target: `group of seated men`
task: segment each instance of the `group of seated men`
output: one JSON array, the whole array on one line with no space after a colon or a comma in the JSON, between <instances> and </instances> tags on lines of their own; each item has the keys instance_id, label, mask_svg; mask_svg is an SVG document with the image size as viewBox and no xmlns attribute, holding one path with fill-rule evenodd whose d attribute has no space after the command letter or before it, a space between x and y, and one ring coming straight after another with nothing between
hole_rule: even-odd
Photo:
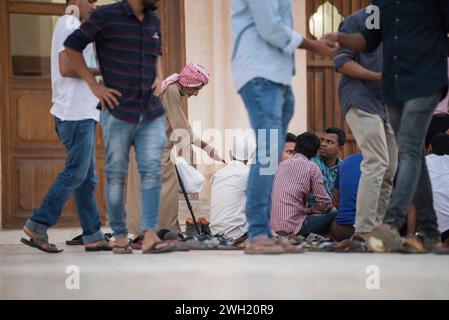
<instances>
[{"instance_id":1,"label":"group of seated men","mask_svg":"<svg viewBox=\"0 0 449 320\"><path fill-rule=\"evenodd\" d=\"M273 233L306 237L312 234L317 234L335 241L349 239L354 233L358 186L361 174L360 167L363 157L360 153L350 155L343 160L338 159L346 141L346 136L343 130L336 128L328 128L320 139L314 134L307 132L297 136L291 133L287 135L285 146L275 177L271 200L271 225ZM212 177L211 182L212 187L210 221L210 227L213 234L224 236L232 241L238 241L245 237L248 228L245 215L246 197L246 188L249 172L249 163L253 155L253 148L247 138L240 137L235 140L230 154L232 161ZM426 159L432 186L434 205L443 242L449 241L449 172L449 134L441 133L434 136L430 143L429 154ZM415 233L416 223L412 205L410 209L404 233Z\"/></svg>"}]
</instances>

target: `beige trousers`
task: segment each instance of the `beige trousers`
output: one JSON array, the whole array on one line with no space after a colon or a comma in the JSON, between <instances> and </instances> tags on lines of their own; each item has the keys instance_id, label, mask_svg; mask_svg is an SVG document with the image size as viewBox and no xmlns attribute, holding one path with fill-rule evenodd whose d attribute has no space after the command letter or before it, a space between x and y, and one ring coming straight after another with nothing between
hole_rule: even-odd
<instances>
[{"instance_id":1,"label":"beige trousers","mask_svg":"<svg viewBox=\"0 0 449 320\"><path fill-rule=\"evenodd\" d=\"M387 209L393 187L393 182L397 167L398 160L398 149L392 127L377 115L366 112L352 106L347 113L345 118L363 155L363 160L361 164L361 176L357 195L356 222L355 232L360 233L371 232L375 225L382 221Z\"/></svg>"},{"instance_id":2,"label":"beige trousers","mask_svg":"<svg viewBox=\"0 0 449 320\"><path fill-rule=\"evenodd\" d=\"M166 148L163 155L162 162L163 167L160 211L158 224L158 228L163 229L168 229L181 232L178 220L178 182L174 164L170 160L170 153L171 149ZM130 160L127 189L126 204L127 219L129 232L138 236L141 232L140 219L141 210L140 187L140 178L135 157L134 149L132 149L130 153Z\"/></svg>"}]
</instances>

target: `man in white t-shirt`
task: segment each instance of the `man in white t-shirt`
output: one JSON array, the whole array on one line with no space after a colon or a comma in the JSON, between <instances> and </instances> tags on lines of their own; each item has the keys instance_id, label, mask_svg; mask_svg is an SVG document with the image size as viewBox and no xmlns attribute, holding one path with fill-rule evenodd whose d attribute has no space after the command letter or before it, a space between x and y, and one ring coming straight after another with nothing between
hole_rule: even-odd
<instances>
[{"instance_id":1,"label":"man in white t-shirt","mask_svg":"<svg viewBox=\"0 0 449 320\"><path fill-rule=\"evenodd\" d=\"M247 164L252 157L255 148L247 136L240 136L233 139L233 145L230 154L232 161L223 168L215 173L211 179L211 198L210 221L210 228L213 235L221 235L233 242L246 234L248 230L245 211L246 205L246 197L247 185L250 169Z\"/></svg>"},{"instance_id":2,"label":"man in white t-shirt","mask_svg":"<svg viewBox=\"0 0 449 320\"><path fill-rule=\"evenodd\" d=\"M75 195L76 205L83 231L83 241L86 251L107 251L112 250L100 228L101 224L95 196L95 190L98 183L95 167L95 151L96 143L95 130L99 115L97 108L99 101L71 65L67 57L63 43L70 34L80 26L81 22L87 19L96 6L96 0L67 0L67 12L71 13L60 17L56 23L52 38L51 61L52 104L50 112L54 117L56 131L67 152L67 159L64 167L46 195L41 205L26 222L23 230L31 239L22 238L23 243L46 252L55 253L62 251L48 241L47 229L56 224L66 203L72 194ZM93 46L89 45L83 53L86 60L94 64L95 60ZM97 68L90 68L92 74L96 76L100 74Z\"/></svg>"},{"instance_id":3,"label":"man in white t-shirt","mask_svg":"<svg viewBox=\"0 0 449 320\"><path fill-rule=\"evenodd\" d=\"M449 249L449 134L439 133L434 136L431 142L432 153L426 157L427 166L432 187L433 201L438 223L438 229L442 236L442 241Z\"/></svg>"}]
</instances>

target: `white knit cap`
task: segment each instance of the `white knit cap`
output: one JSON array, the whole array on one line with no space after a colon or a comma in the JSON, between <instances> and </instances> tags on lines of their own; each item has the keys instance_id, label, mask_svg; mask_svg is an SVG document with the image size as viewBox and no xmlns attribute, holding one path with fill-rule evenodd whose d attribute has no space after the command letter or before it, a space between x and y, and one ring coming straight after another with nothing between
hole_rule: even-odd
<instances>
[{"instance_id":1,"label":"white knit cap","mask_svg":"<svg viewBox=\"0 0 449 320\"><path fill-rule=\"evenodd\" d=\"M243 161L248 160L252 158L255 150L255 146L251 139L248 137L244 135L240 136L234 136L233 139L233 144L231 150L230 150L233 157L238 160Z\"/></svg>"}]
</instances>

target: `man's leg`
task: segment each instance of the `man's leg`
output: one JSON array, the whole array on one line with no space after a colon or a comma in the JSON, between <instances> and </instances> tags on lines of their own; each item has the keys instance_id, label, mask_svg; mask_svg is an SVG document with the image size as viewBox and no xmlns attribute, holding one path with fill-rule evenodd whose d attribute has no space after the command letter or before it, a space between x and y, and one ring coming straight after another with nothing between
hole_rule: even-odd
<instances>
[{"instance_id":1,"label":"man's leg","mask_svg":"<svg viewBox=\"0 0 449 320\"><path fill-rule=\"evenodd\" d=\"M396 186L392 193L391 200L384 219L384 223L393 225L399 230L405 222L406 212L417 189L418 180L421 179L425 183L428 178L427 167L423 164L424 158L423 154L426 134L432 117L432 114L441 96L441 91L427 97L415 99L408 101L402 106L387 106L387 110L389 114L394 131L395 129L400 156L400 163L396 181ZM431 198L429 199L430 192L426 192L419 201L424 206L433 206ZM425 214L423 218L433 219L429 212L433 210L429 209ZM421 215L417 203L418 220L421 221ZM400 112L397 108L401 108Z\"/></svg>"},{"instance_id":2,"label":"man's leg","mask_svg":"<svg viewBox=\"0 0 449 320\"><path fill-rule=\"evenodd\" d=\"M112 116L109 110L103 109L101 113L101 123L103 131L103 135L105 148L105 163L106 185L105 189L106 195L107 209L110 226L113 232L113 236L117 239L117 245L121 247L125 246L128 241L128 231L126 222L126 218L124 202L124 186L128 168L130 147L133 140L136 125L123 121Z\"/></svg>"},{"instance_id":3,"label":"man's leg","mask_svg":"<svg viewBox=\"0 0 449 320\"><path fill-rule=\"evenodd\" d=\"M155 242L159 240L156 235L156 231L159 215L161 191L162 156L164 151L167 140L164 129L165 125L165 117L162 116L149 122L140 122L134 138L134 142L136 153L136 158L138 169L140 174L141 188L141 228L145 235L142 246L143 251L148 250Z\"/></svg>"},{"instance_id":4,"label":"man's leg","mask_svg":"<svg viewBox=\"0 0 449 320\"><path fill-rule=\"evenodd\" d=\"M92 149L92 145L88 143L90 140L91 131L89 131L84 121L61 121L56 118L56 130L60 139L66 148L67 156L65 167L51 187L44 199L41 205L26 222L25 227L33 233L42 234L46 234L48 227L53 226L57 221L61 214L63 207L76 189L83 184L89 171Z\"/></svg>"},{"instance_id":5,"label":"man's leg","mask_svg":"<svg viewBox=\"0 0 449 320\"><path fill-rule=\"evenodd\" d=\"M325 235L329 233L330 227L332 222L336 217L338 212L335 208L326 213L318 213L309 215L305 220L301 229L298 234L306 238L310 233L313 233L321 235Z\"/></svg>"},{"instance_id":6,"label":"man's leg","mask_svg":"<svg viewBox=\"0 0 449 320\"><path fill-rule=\"evenodd\" d=\"M101 222L97 205L95 193L98 183L98 179L96 173L95 148L96 148L96 133L95 135L96 124L94 120L88 120L82 125L85 125L88 132L91 132L86 137L85 143L90 146L90 152L85 154L86 160L91 162L90 163L89 169L85 180L81 186L80 186L74 191L77 209L83 231L83 243L86 244L104 241L104 235L100 228L101 228Z\"/></svg>"},{"instance_id":7,"label":"man's leg","mask_svg":"<svg viewBox=\"0 0 449 320\"><path fill-rule=\"evenodd\" d=\"M360 167L361 173L357 195L356 223L355 232L358 234L367 234L371 232L375 225L377 217L379 199L383 180L389 165L389 152L383 122L381 118L377 115L368 113L352 106L346 115L346 120L363 155L363 160Z\"/></svg>"},{"instance_id":8,"label":"man's leg","mask_svg":"<svg viewBox=\"0 0 449 320\"><path fill-rule=\"evenodd\" d=\"M283 127L282 135L279 136L279 145L283 147L281 147L279 149L280 158L283 152L283 151L289 124L294 114L295 98L293 94L292 89L289 85L288 87L284 87L284 102L282 120L282 129Z\"/></svg>"},{"instance_id":9,"label":"man's leg","mask_svg":"<svg viewBox=\"0 0 449 320\"><path fill-rule=\"evenodd\" d=\"M130 158L128 172L127 188L126 197L126 205L127 221L129 232L135 235L141 235L140 218L141 207L140 196L140 178L138 170L137 165L134 148L132 148L130 152Z\"/></svg>"},{"instance_id":10,"label":"man's leg","mask_svg":"<svg viewBox=\"0 0 449 320\"><path fill-rule=\"evenodd\" d=\"M436 244L440 242L440 233L438 230L438 226L436 214L433 204L433 198L431 182L429 176L425 159L425 151L423 147L421 157L421 165L418 184L415 193L413 201L416 209L418 223L417 232L424 240L424 244L427 250L431 250Z\"/></svg>"},{"instance_id":11,"label":"man's leg","mask_svg":"<svg viewBox=\"0 0 449 320\"><path fill-rule=\"evenodd\" d=\"M159 223L159 229L167 229L180 232L180 227L178 219L178 202L179 198L178 194L179 186L178 179L176 173L175 165L171 162L170 155L170 149L165 149L164 154L162 160L163 169L162 178L162 192L160 208Z\"/></svg>"},{"instance_id":12,"label":"man's leg","mask_svg":"<svg viewBox=\"0 0 449 320\"><path fill-rule=\"evenodd\" d=\"M393 188L395 175L397 170L398 162L398 148L396 140L392 126L384 121L384 128L386 140L388 151L388 167L384 175L380 192L378 204L377 209L377 213L376 224L382 223L384 217L390 200Z\"/></svg>"},{"instance_id":13,"label":"man's leg","mask_svg":"<svg viewBox=\"0 0 449 320\"><path fill-rule=\"evenodd\" d=\"M255 163L251 166L247 192L247 206L246 213L249 226L249 237L251 241L259 237L271 237L270 226L270 201L275 172L278 164L279 154L283 146L279 140L282 135L283 129L283 110L285 101L284 96L283 86L261 78L256 78L244 86L240 92L248 112L252 128L254 129L256 135L257 145Z\"/></svg>"}]
</instances>

